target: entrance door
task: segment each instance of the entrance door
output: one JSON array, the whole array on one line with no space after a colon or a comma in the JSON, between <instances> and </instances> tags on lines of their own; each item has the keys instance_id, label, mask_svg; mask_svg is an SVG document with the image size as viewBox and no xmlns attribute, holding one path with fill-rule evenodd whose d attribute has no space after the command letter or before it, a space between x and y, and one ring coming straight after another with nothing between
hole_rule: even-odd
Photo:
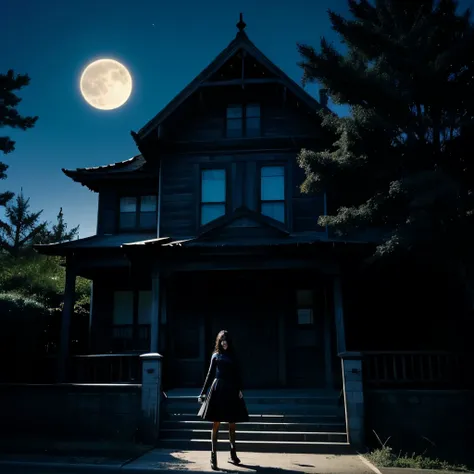
<instances>
[{"instance_id":1,"label":"entrance door","mask_svg":"<svg viewBox=\"0 0 474 474\"><path fill-rule=\"evenodd\" d=\"M287 355L287 365L286 369L288 386L302 388L322 388L326 386L325 365L325 342L324 293L323 288L316 290L303 288L294 290L293 307L287 316L287 335L286 339Z\"/></svg>"}]
</instances>

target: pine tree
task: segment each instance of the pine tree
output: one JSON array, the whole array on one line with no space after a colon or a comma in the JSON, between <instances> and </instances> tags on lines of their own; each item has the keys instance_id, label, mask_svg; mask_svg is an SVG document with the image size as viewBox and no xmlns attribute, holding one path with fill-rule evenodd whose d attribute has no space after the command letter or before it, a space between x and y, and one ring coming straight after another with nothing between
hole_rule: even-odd
<instances>
[{"instance_id":1,"label":"pine tree","mask_svg":"<svg viewBox=\"0 0 474 474\"><path fill-rule=\"evenodd\" d=\"M63 209L61 207L57 216L57 220L51 229L45 229L44 235L38 239L43 243L57 243L66 242L78 238L79 225L69 230L67 224L64 219Z\"/></svg>"},{"instance_id":2,"label":"pine tree","mask_svg":"<svg viewBox=\"0 0 474 474\"><path fill-rule=\"evenodd\" d=\"M470 21L470 12L458 13L456 1L450 0L431 1L425 0L379 0L373 5L367 0L348 0L351 18L347 19L330 11L329 16L333 30L338 33L347 49L346 53L340 53L323 38L319 53L311 46L299 44L298 49L302 57L303 81L321 83L335 104L348 104L351 113L349 117L338 117L330 113L323 113L323 125L335 139L332 148L325 150L301 150L298 161L307 174L302 191L325 190L328 194L329 215L322 217L319 222L341 235L364 231L377 232L377 256L394 255L407 251L448 262L460 262L473 253L474 229L474 162L471 151L474 144L474 104L472 90L474 71L474 31Z\"/></svg>"},{"instance_id":3,"label":"pine tree","mask_svg":"<svg viewBox=\"0 0 474 474\"><path fill-rule=\"evenodd\" d=\"M22 190L16 197L14 205L11 203L7 204L5 213L7 221L0 231L0 249L15 258L27 253L35 242L38 236L42 235L47 228L47 222L41 222L40 217L43 211L34 212L30 212L29 198L25 198Z\"/></svg>"},{"instance_id":4,"label":"pine tree","mask_svg":"<svg viewBox=\"0 0 474 474\"><path fill-rule=\"evenodd\" d=\"M30 84L30 77L26 74L15 74L13 70L9 70L6 74L0 74L0 127L6 126L26 130L33 127L39 117L21 116L17 110L17 107L21 100L14 92ZM8 136L0 136L0 150L5 154L11 153L15 148L15 142L11 140ZM13 198L14 194L10 192L0 193L0 207L5 205ZM0 161L0 180L5 179L8 165ZM0 229L5 225L0 221Z\"/></svg>"}]
</instances>

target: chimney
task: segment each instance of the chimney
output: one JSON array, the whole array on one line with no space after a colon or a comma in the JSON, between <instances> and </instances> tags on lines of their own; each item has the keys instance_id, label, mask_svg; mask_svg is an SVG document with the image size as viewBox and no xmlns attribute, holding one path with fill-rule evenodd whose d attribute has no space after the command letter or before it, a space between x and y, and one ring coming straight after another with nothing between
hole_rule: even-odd
<instances>
[{"instance_id":1,"label":"chimney","mask_svg":"<svg viewBox=\"0 0 474 474\"><path fill-rule=\"evenodd\" d=\"M321 105L321 106L326 107L328 102L328 89L320 89L319 92L319 101Z\"/></svg>"}]
</instances>

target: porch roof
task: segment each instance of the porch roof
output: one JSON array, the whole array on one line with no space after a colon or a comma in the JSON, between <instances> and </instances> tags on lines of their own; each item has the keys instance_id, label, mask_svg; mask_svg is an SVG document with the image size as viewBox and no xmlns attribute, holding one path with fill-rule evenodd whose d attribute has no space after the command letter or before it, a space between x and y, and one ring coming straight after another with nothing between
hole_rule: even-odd
<instances>
[{"instance_id":1,"label":"porch roof","mask_svg":"<svg viewBox=\"0 0 474 474\"><path fill-rule=\"evenodd\" d=\"M61 243L41 244L34 245L35 250L40 254L56 256L66 256L76 251L98 249L113 249L117 250L121 248L123 244L152 241L156 241L156 234L146 233L135 234L113 234L96 235L84 238Z\"/></svg>"}]
</instances>

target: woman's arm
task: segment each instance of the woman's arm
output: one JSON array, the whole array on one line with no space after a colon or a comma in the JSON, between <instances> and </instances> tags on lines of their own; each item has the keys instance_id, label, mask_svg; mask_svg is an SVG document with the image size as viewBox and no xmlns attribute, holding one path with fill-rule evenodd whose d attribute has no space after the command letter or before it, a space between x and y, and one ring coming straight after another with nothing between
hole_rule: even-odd
<instances>
[{"instance_id":1,"label":"woman's arm","mask_svg":"<svg viewBox=\"0 0 474 474\"><path fill-rule=\"evenodd\" d=\"M205 380L203 388L200 395L201 397L206 394L215 377L216 367L216 362L215 353L211 358L209 369Z\"/></svg>"}]
</instances>

